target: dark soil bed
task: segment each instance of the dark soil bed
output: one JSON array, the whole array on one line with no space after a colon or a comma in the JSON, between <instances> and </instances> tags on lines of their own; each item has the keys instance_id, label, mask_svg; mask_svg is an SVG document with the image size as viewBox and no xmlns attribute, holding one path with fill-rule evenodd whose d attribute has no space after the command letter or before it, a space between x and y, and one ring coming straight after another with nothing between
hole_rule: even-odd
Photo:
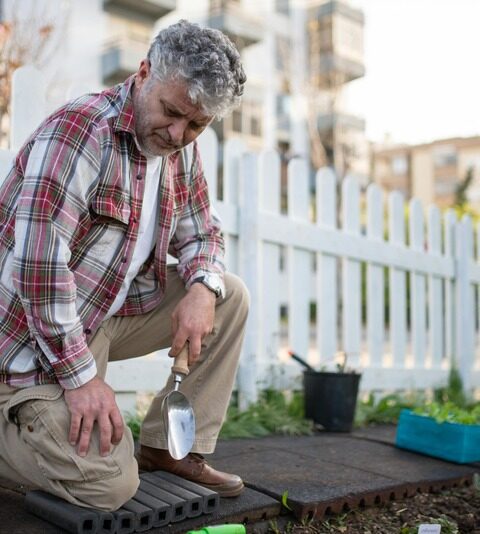
<instances>
[{"instance_id":1,"label":"dark soil bed","mask_svg":"<svg viewBox=\"0 0 480 534\"><path fill-rule=\"evenodd\" d=\"M320 522L312 522L304 524L290 523L280 525L274 522L270 523L270 533L299 534L330 534L334 533L351 534L417 534L419 525L436 523L442 525L441 534L480 534L480 491L474 487L446 491L441 493L424 493L399 501L395 501L381 506L352 511Z\"/></svg>"}]
</instances>

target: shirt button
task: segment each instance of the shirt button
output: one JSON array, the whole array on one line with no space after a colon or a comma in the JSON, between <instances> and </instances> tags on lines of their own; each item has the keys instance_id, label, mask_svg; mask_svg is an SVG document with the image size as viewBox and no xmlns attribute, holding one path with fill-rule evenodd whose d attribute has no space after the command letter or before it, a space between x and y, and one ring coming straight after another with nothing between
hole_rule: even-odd
<instances>
[{"instance_id":1,"label":"shirt button","mask_svg":"<svg viewBox=\"0 0 480 534\"><path fill-rule=\"evenodd\" d=\"M113 297L112 293L108 293L110 292L106 293L106 295L105 295L107 299L112 299Z\"/></svg>"},{"instance_id":2,"label":"shirt button","mask_svg":"<svg viewBox=\"0 0 480 534\"><path fill-rule=\"evenodd\" d=\"M130 222L133 223L137 223L137 218L134 216L133 215L130 219Z\"/></svg>"},{"instance_id":3,"label":"shirt button","mask_svg":"<svg viewBox=\"0 0 480 534\"><path fill-rule=\"evenodd\" d=\"M32 425L28 425L27 428L27 429L29 432L33 432L34 430L33 426Z\"/></svg>"},{"instance_id":4,"label":"shirt button","mask_svg":"<svg viewBox=\"0 0 480 534\"><path fill-rule=\"evenodd\" d=\"M136 179L138 180L142 180L143 178L144 177L140 174L137 174Z\"/></svg>"},{"instance_id":5,"label":"shirt button","mask_svg":"<svg viewBox=\"0 0 480 534\"><path fill-rule=\"evenodd\" d=\"M91 333L91 329L87 328L84 330L84 332L86 335L90 335Z\"/></svg>"},{"instance_id":6,"label":"shirt button","mask_svg":"<svg viewBox=\"0 0 480 534\"><path fill-rule=\"evenodd\" d=\"M125 256L123 256L121 260L122 263L126 263L127 261L127 257Z\"/></svg>"}]
</instances>

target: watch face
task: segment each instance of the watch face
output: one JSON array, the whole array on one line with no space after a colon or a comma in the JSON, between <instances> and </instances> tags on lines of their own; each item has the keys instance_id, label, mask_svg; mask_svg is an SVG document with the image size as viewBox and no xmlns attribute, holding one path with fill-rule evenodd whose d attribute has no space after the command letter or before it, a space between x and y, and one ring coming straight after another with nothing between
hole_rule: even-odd
<instances>
[{"instance_id":1,"label":"watch face","mask_svg":"<svg viewBox=\"0 0 480 534\"><path fill-rule=\"evenodd\" d=\"M205 277L203 281L203 282L210 290L214 292L217 297L220 296L221 292L220 286L212 284L210 279L207 277Z\"/></svg>"}]
</instances>

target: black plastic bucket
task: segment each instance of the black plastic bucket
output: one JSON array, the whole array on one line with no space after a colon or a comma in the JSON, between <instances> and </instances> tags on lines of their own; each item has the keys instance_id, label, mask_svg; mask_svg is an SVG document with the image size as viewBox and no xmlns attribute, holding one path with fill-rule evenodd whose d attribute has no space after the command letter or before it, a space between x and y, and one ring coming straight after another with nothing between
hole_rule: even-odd
<instances>
[{"instance_id":1,"label":"black plastic bucket","mask_svg":"<svg viewBox=\"0 0 480 534\"><path fill-rule=\"evenodd\" d=\"M316 423L322 425L326 431L350 432L353 426L359 383L362 374L352 373L318 372L314 371L304 371L305 415L307 419L311 419Z\"/></svg>"}]
</instances>

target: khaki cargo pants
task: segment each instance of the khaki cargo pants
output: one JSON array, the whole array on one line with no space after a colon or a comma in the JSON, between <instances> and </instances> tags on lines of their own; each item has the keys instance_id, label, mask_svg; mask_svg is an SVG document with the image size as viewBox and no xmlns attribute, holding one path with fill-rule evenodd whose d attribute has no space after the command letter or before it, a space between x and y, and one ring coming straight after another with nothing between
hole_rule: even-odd
<instances>
[{"instance_id":1,"label":"khaki cargo pants","mask_svg":"<svg viewBox=\"0 0 480 534\"><path fill-rule=\"evenodd\" d=\"M57 385L44 385L19 390L0 384L0 476L21 484L37 487L80 506L90 506L109 511L117 509L135 494L139 481L132 436L127 426L120 444L113 447L109 456L101 457L99 453L99 432L95 425L89 452L84 458L78 456L68 440L70 418L61 387ZM181 389L188 397L194 408L197 431L193 452L212 453L229 401L239 357L248 308L249 297L244 284L234 275L226 274L226 297L217 301L214 330L204 341L200 360L182 383ZM104 323L91 341L90 346L97 363L98 375L104 377L108 360L112 361L141 356L162 348L169 347L171 343L170 316L176 304L185 295L185 289L174 268L169 268L168 275L167 292L160 306L148 314L132 317L113 317ZM169 383L154 399L143 424L140 441L147 446L167 449L167 443L160 409L163 395L173 387L169 378Z\"/></svg>"}]
</instances>

